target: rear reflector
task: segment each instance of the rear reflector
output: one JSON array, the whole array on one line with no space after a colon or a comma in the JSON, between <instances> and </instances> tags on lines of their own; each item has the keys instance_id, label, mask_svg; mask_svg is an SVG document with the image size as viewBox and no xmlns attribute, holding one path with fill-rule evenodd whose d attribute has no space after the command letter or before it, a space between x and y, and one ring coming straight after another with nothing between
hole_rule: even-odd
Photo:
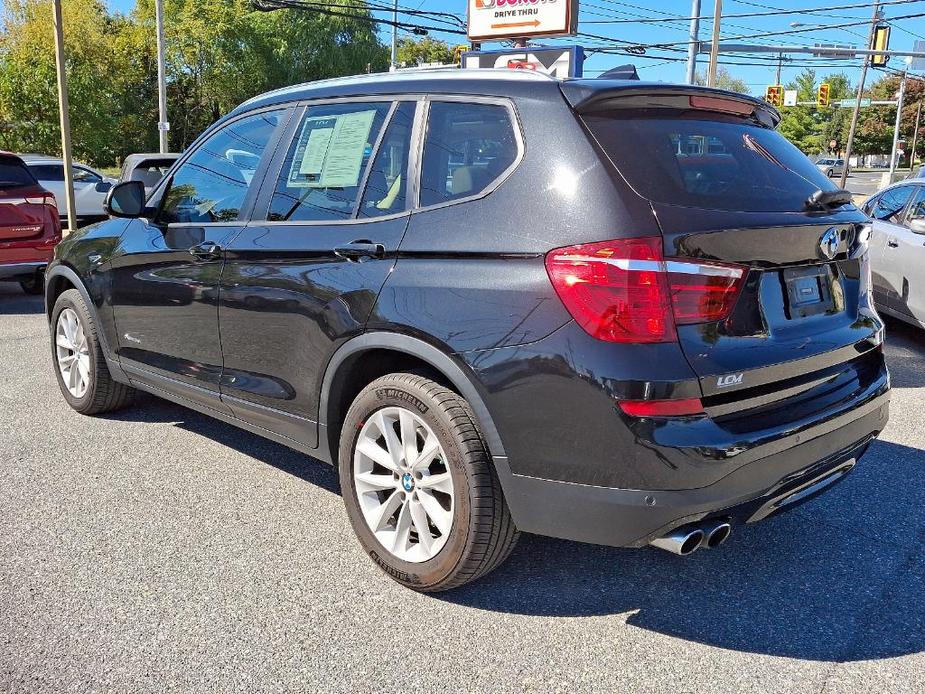
<instances>
[{"instance_id":1,"label":"rear reflector","mask_svg":"<svg viewBox=\"0 0 925 694\"><path fill-rule=\"evenodd\" d=\"M579 325L592 336L605 341L628 343L670 342L677 339L675 325L714 322L726 318L734 307L748 269L741 266L663 258L661 237L642 237L580 245L551 251L546 258L546 267L554 288L567 309Z\"/></svg>"},{"instance_id":2,"label":"rear reflector","mask_svg":"<svg viewBox=\"0 0 925 694\"><path fill-rule=\"evenodd\" d=\"M636 417L655 417L688 416L705 414L700 398L692 398L690 399L661 400L631 401L627 400L619 401L619 406L624 413Z\"/></svg>"}]
</instances>

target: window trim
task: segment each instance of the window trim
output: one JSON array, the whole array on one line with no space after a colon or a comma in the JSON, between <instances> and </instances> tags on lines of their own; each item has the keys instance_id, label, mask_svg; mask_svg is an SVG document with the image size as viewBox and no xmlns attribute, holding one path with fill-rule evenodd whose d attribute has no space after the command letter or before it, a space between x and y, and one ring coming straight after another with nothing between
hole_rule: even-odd
<instances>
[{"instance_id":1,"label":"window trim","mask_svg":"<svg viewBox=\"0 0 925 694\"><path fill-rule=\"evenodd\" d=\"M413 213L436 210L485 198L499 188L513 173L519 166L525 155L525 147L522 124L515 106L510 99L499 97L460 95L440 95L425 95L423 106L424 115L423 120L425 126L418 144L418 158L415 178L418 183L412 208ZM420 194L420 182L422 174L423 156L423 149L430 122L430 105L435 102L495 105L505 107L508 111L517 149L514 159L511 164L479 192L471 195L421 207Z\"/></svg>"},{"instance_id":2,"label":"window trim","mask_svg":"<svg viewBox=\"0 0 925 694\"><path fill-rule=\"evenodd\" d=\"M404 210L377 217L356 217L366 187L359 186L360 193L350 218L325 220L271 220L267 219L272 201L289 149L304 118L306 111L314 107L342 104L373 103L390 103L379 135L369 158L370 168L374 161L383 137L400 102L419 102L423 100L423 95L403 94L395 95L387 94L371 95L336 97L290 102L295 108L290 123L291 127L280 133L280 141L272 161L264 178L259 196L255 201L251 222L263 226L323 226L363 224L390 220L410 215L413 210L407 203ZM420 106L417 106L412 130L411 156L409 157L409 183L416 180L416 172L410 165L414 161L415 129ZM364 173L363 184L371 170L368 168ZM263 219L252 218L256 211Z\"/></svg>"},{"instance_id":3,"label":"window trim","mask_svg":"<svg viewBox=\"0 0 925 694\"><path fill-rule=\"evenodd\" d=\"M251 221L255 203L263 186L270 165L276 157L282 135L287 129L294 110L294 103L284 103L244 112L233 118L219 120L200 134L172 165L146 198L144 216L152 225L165 228L172 226L220 227L225 226L243 226ZM233 221L211 222L172 222L165 224L156 221L162 210L166 191L172 183L177 171L186 164L189 160L212 135L237 122L259 114L280 111L280 120L272 133L266 149L270 154L265 160L262 158L242 203L238 219Z\"/></svg>"}]
</instances>

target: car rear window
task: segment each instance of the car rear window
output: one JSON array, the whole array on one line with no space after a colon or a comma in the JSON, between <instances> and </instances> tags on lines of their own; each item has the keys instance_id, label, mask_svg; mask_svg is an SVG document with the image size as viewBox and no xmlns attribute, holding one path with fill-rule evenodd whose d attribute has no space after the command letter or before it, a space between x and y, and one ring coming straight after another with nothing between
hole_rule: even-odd
<instances>
[{"instance_id":1,"label":"car rear window","mask_svg":"<svg viewBox=\"0 0 925 694\"><path fill-rule=\"evenodd\" d=\"M8 189L36 185L36 181L25 165L17 159L9 157L4 157L0 156L0 189Z\"/></svg>"},{"instance_id":2,"label":"car rear window","mask_svg":"<svg viewBox=\"0 0 925 694\"><path fill-rule=\"evenodd\" d=\"M585 122L620 172L640 195L654 202L708 209L763 212L801 211L808 197L819 189L834 190L835 186L808 158L775 130L731 116L660 109L640 109L615 111L584 116Z\"/></svg>"}]
</instances>

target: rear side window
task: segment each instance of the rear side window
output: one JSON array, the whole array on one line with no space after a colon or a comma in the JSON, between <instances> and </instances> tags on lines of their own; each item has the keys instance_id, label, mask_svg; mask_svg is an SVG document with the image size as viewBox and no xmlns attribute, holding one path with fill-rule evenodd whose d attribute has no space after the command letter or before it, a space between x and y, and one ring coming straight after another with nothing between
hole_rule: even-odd
<instances>
[{"instance_id":1,"label":"rear side window","mask_svg":"<svg viewBox=\"0 0 925 694\"><path fill-rule=\"evenodd\" d=\"M620 172L640 195L654 202L707 209L764 212L801 211L807 198L817 190L836 190L834 184L803 154L776 131L732 116L660 109L632 109L584 116L585 122Z\"/></svg>"},{"instance_id":2,"label":"rear side window","mask_svg":"<svg viewBox=\"0 0 925 694\"><path fill-rule=\"evenodd\" d=\"M427 130L424 144L421 177L420 203L422 208L480 194L492 186L515 161L519 152L510 110L502 105L434 101L430 104Z\"/></svg>"},{"instance_id":3,"label":"rear side window","mask_svg":"<svg viewBox=\"0 0 925 694\"><path fill-rule=\"evenodd\" d=\"M48 164L40 164L38 165L30 165L30 168L35 177L40 181L64 182L64 169L62 165Z\"/></svg>"},{"instance_id":4,"label":"rear side window","mask_svg":"<svg viewBox=\"0 0 925 694\"><path fill-rule=\"evenodd\" d=\"M298 128L285 160L271 200L268 219L272 221L314 221L351 219L359 197L360 185L387 114L391 106L390 102L323 105L309 108Z\"/></svg>"},{"instance_id":5,"label":"rear side window","mask_svg":"<svg viewBox=\"0 0 925 694\"><path fill-rule=\"evenodd\" d=\"M36 185L36 180L25 165L16 159L0 156L0 189L8 189Z\"/></svg>"},{"instance_id":6,"label":"rear side window","mask_svg":"<svg viewBox=\"0 0 925 694\"><path fill-rule=\"evenodd\" d=\"M891 189L885 192L877 199L869 213L873 218L894 223L900 223L901 215L912 195L916 190L915 186L907 185Z\"/></svg>"}]
</instances>

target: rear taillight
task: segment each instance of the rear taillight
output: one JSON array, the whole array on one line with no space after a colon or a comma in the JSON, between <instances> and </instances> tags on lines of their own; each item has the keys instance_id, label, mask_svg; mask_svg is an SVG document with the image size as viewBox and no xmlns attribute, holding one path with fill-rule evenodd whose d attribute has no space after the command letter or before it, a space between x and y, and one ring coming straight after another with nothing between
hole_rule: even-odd
<instances>
[{"instance_id":1,"label":"rear taillight","mask_svg":"<svg viewBox=\"0 0 925 694\"><path fill-rule=\"evenodd\" d=\"M747 269L741 266L674 259L664 260L661 240L658 236L600 242L557 249L546 255L546 267L555 290L574 319L593 337L611 342L640 343L668 342L677 339L675 325L720 321L728 316L737 300Z\"/></svg>"}]
</instances>

